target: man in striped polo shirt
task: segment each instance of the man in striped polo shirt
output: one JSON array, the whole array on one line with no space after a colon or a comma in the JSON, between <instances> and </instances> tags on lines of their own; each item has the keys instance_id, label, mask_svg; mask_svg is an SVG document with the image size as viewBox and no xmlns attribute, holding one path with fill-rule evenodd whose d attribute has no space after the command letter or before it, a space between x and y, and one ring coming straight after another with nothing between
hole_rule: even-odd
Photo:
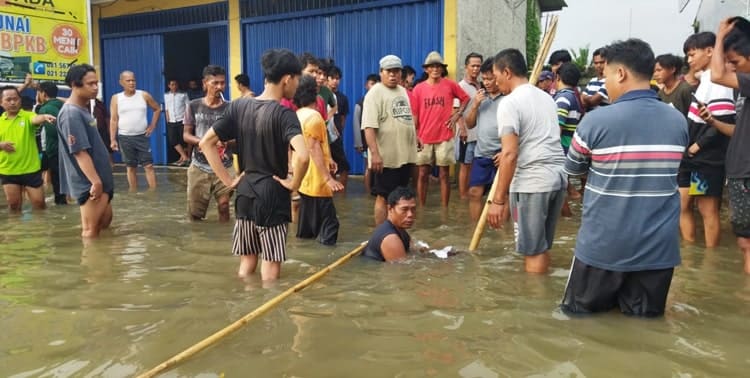
<instances>
[{"instance_id":1,"label":"man in striped polo shirt","mask_svg":"<svg viewBox=\"0 0 750 378\"><path fill-rule=\"evenodd\" d=\"M582 94L582 101L588 112L602 106L609 105L610 100L607 91L605 84L605 75L603 74L604 62L604 57L602 56L603 48L599 48L593 52L592 62L597 75L589 81Z\"/></svg>"},{"instance_id":2,"label":"man in striped polo shirt","mask_svg":"<svg viewBox=\"0 0 750 378\"><path fill-rule=\"evenodd\" d=\"M615 103L585 116L576 129L564 170L570 175L588 174L581 226L576 243L574 260L561 306L563 312L585 314L610 310L617 307L625 314L637 316L659 316L663 315L674 267L680 264L679 227L680 198L677 189L677 174L682 154L688 142L687 122L679 111L660 101L649 85L655 62L653 52L648 44L638 39L629 39L606 47L601 53L606 60L604 71L608 79L609 93ZM637 115L638 122L633 122L633 115Z\"/></svg>"}]
</instances>

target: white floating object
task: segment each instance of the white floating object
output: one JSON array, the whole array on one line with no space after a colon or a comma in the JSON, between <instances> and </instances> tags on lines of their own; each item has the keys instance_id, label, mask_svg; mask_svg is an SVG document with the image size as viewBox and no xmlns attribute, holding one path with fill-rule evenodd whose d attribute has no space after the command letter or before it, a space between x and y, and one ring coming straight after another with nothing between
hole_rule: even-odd
<instances>
[{"instance_id":1,"label":"white floating object","mask_svg":"<svg viewBox=\"0 0 750 378\"><path fill-rule=\"evenodd\" d=\"M444 259L448 258L449 252L451 252L453 248L452 246L448 246L444 248L439 250L435 249L431 249L429 252L434 254L439 258Z\"/></svg>"}]
</instances>

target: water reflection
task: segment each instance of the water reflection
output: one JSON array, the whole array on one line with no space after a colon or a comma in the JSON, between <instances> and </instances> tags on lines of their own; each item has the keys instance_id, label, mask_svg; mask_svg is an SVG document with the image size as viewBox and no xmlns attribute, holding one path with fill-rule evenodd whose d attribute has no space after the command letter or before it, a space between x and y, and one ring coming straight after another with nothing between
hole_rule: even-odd
<instances>
[{"instance_id":1,"label":"water reflection","mask_svg":"<svg viewBox=\"0 0 750 378\"><path fill-rule=\"evenodd\" d=\"M629 319L615 313L584 319L566 317L557 308L569 270L578 224L577 218L561 220L552 254L551 274L531 277L522 271L522 258L513 253L513 228L486 232L477 254L463 253L445 260L417 254L404 264L389 265L354 259L238 332L165 376L227 376L370 377L459 376L463 377L652 376L743 376L748 365L746 342L750 312L750 278L741 275L741 257L730 234L725 234L721 247L709 250L691 244L682 247L683 265L676 270L664 319L651 320ZM184 220L184 170L159 171L159 192L116 194L115 221L101 238L85 245L80 240L79 213L75 206L13 216L0 212L2 251L0 255L0 374L13 377L128 377L152 367L244 315L357 246L372 230L372 200L362 194L361 183L354 178L349 196L336 199L343 226L339 246L332 248L290 238L290 260L284 265L283 278L274 287L264 288L257 276L242 280L235 277L236 261L229 254L231 225L219 225L211 212L207 222L193 223ZM452 245L464 250L472 236L467 203L455 200L448 212L437 208L420 209L412 236L435 247ZM124 175L116 176L117 187L126 188Z\"/></svg>"}]
</instances>

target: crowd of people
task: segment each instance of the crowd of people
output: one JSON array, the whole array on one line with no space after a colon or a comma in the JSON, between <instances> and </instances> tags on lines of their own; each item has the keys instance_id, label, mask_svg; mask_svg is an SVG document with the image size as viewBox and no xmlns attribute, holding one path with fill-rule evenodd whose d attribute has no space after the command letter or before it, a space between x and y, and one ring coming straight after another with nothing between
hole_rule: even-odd
<instances>
[{"instance_id":1,"label":"crowd of people","mask_svg":"<svg viewBox=\"0 0 750 378\"><path fill-rule=\"evenodd\" d=\"M398 261L416 248L407 231L414 223L417 206L426 206L430 177L436 172L442 207L450 203L449 167L458 164L458 194L468 200L471 217L476 221L485 205L490 226L500 229L512 217L517 252L524 256L524 269L531 273L547 273L558 219L570 215L569 202L583 198L583 211L573 261L561 308L568 313L590 313L618 308L629 315L656 316L663 314L674 267L680 264L680 238L695 243L694 208L701 215L706 248L720 244L720 208L725 185L728 189L732 226L744 259L744 272L750 274L750 118L743 100L750 90L750 23L742 17L724 20L716 33L695 33L684 42L685 59L669 54L655 56L648 43L637 39L614 42L593 52L594 77L579 89L582 74L567 51L555 51L536 83L530 83L525 57L518 49L506 49L487 59L474 52L465 57L463 79L458 83L447 77L447 66L438 52L430 52L423 61L424 76L414 85L415 70L393 54L379 59L379 73L366 76L366 95L354 105L355 147L367 158L366 187L375 198L373 212L376 228L362 256L379 261ZM176 165L187 166L187 216L196 221L204 219L213 196L222 222L229 221L232 200L236 209L231 253L240 257L239 276L252 275L259 265L263 281L277 279L286 256L286 240L290 223L297 223L296 236L328 245L337 243L340 225L333 199L335 193L346 190L349 167L341 139L349 109L348 98L338 90L343 72L330 61L305 53L299 56L286 49L271 49L260 58L266 86L258 96L250 90L246 74L234 78L244 95L230 102L225 101L226 70L212 64L203 69L201 97L191 98L170 79L164 105L170 144L180 157ZM136 168L143 166L150 189L156 186L149 139L161 115L161 107L149 93L136 89L135 73L126 70L119 75L123 91L111 97L108 139L98 131L94 109L98 86L97 72L91 65L73 65L65 78L72 91L64 104L56 98L57 87L47 82L38 86L38 113L22 110L18 87L0 87L4 112L0 118L0 177L10 209L19 212L25 191L35 209L45 207L41 162L34 131L42 126L44 151L54 185L55 203L65 204L72 197L80 206L83 238L95 237L111 223L114 188L110 151L121 151L130 190L137 189ZM569 178L580 177L580 190ZM496 189L484 199L493 181Z\"/></svg>"}]
</instances>

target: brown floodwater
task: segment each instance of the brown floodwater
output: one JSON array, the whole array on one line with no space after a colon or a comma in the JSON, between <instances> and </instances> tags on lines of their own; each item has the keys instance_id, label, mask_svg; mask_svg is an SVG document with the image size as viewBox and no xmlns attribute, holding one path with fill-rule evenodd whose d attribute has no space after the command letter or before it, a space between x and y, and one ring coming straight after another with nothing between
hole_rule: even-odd
<instances>
[{"instance_id":1,"label":"brown floodwater","mask_svg":"<svg viewBox=\"0 0 750 378\"><path fill-rule=\"evenodd\" d=\"M420 255L399 264L377 264L355 258L228 338L164 375L168 377L564 377L743 377L750 366L747 343L750 332L750 278L741 273L741 259L724 213L722 246L712 250L687 245L682 248L683 265L676 269L664 318L651 320L631 319L616 312L585 318L568 318L558 310L579 225L577 217L562 219L557 229L550 274L533 277L522 272L522 259L513 252L512 230L487 231L477 253L462 253L446 260ZM207 222L187 222L185 216L185 169L158 169L159 190L127 194L125 175L117 168L113 227L90 245L81 244L78 206L54 207L39 213L26 208L20 216L0 211L0 375L14 377L128 377L147 370L220 329L347 253L367 238L372 229L372 199L364 194L361 179L352 178L348 195L335 198L341 225L338 246L328 247L290 237L281 281L265 289L258 279L240 280L235 275L237 260L229 254L232 223L219 225L213 203ZM440 210L437 185L432 185L427 209L421 209L412 236L433 246L467 248L473 229L466 204L454 193L449 210ZM573 205L574 212L580 215L580 205Z\"/></svg>"}]
</instances>

